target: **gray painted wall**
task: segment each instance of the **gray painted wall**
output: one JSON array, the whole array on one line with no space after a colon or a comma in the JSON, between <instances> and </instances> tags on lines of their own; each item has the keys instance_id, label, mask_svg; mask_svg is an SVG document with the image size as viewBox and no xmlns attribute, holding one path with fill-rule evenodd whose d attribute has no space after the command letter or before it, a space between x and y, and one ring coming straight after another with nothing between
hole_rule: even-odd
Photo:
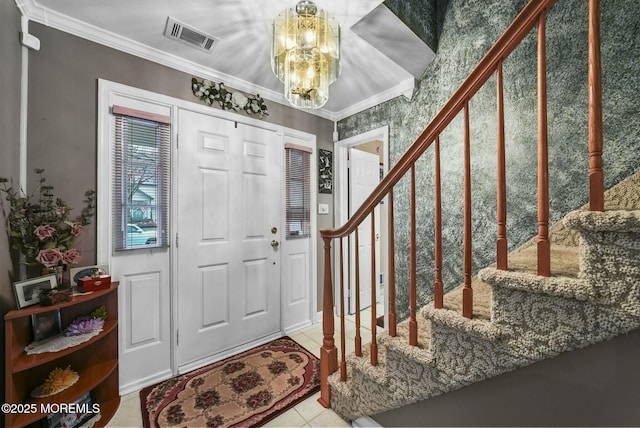
<instances>
[{"instance_id":1,"label":"gray painted wall","mask_svg":"<svg viewBox=\"0 0 640 428\"><path fill-rule=\"evenodd\" d=\"M476 2L453 0L437 2L440 34L436 58L426 71L412 102L400 97L338 122L339 137L343 139L388 124L390 129L390 157L392 165L416 138L525 4L524 0ZM549 106L550 210L552 223L586 202L588 177L587 122L587 17L586 1L564 0L556 3L547 19L547 62ZM640 60L640 0L615 0L602 2L602 52L604 107L604 168L607 189L640 168L640 129L638 100ZM536 179L536 35L534 31L504 64L507 154L508 236L511 250L537 234ZM495 78L470 102L473 206L473 272L495 261L496 205L495 164L496 127ZM460 284L462 277L462 118L458 117L441 136L444 262L443 276L447 289ZM418 234L418 304L423 305L431 301L433 276L433 152L432 147L417 164ZM403 179L395 193L397 304L400 320L408 316L408 267L409 253L408 179Z\"/></svg>"},{"instance_id":2,"label":"gray painted wall","mask_svg":"<svg viewBox=\"0 0 640 428\"><path fill-rule=\"evenodd\" d=\"M28 178L29 183L35 183L34 168L46 168L45 174L49 183L55 187L55 193L74 207L81 208L84 191L96 188L97 122L97 79L101 78L189 101L200 102L191 94L190 83L192 76L68 34L36 23L30 23L30 32L41 40L41 50L29 53ZM270 115L264 120L317 135L318 148L332 149L333 122L267 100ZM82 254L82 264L95 264L96 232L95 221L78 243ZM17 30L11 31L3 27L2 47L12 41L17 45ZM17 153L17 136L1 148L2 152ZM318 216L319 227L333 227L333 216ZM319 202L328 203L333 211L332 195L318 195ZM318 264L322 266L323 256L320 242L318 248ZM322 303L322 287L318 289L318 310ZM1 174L18 177L15 169ZM12 2L2 2L11 4L10 10L15 15L16 9ZM15 116L16 127L18 109L9 109ZM9 162L9 157L0 156ZM3 56L3 70L6 63ZM17 82L14 87L19 90Z\"/></svg>"},{"instance_id":3,"label":"gray painted wall","mask_svg":"<svg viewBox=\"0 0 640 428\"><path fill-rule=\"evenodd\" d=\"M19 42L20 16L14 2L2 1L0 5L0 57L2 61L0 68L0 176L7 177L18 177L19 172L19 118L20 100L21 50ZM0 201L0 209L2 213L0 224L0 312L2 316L16 305L12 290L13 272L15 272L10 255L6 224L4 214L9 207L3 197ZM1 385L5 384L4 370L0 370L0 377ZM0 342L5 343L4 327L0 331ZM4 350L0 357L0 365L4 367L5 355ZM0 393L4 400L4 387Z\"/></svg>"}]
</instances>

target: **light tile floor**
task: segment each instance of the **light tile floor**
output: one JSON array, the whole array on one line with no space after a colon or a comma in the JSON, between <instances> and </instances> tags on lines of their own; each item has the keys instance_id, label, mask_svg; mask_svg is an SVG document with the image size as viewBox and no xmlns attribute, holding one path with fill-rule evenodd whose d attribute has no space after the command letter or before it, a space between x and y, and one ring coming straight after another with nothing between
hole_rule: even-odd
<instances>
[{"instance_id":1,"label":"light tile floor","mask_svg":"<svg viewBox=\"0 0 640 428\"><path fill-rule=\"evenodd\" d=\"M350 427L349 423L341 418L330 409L323 408L317 401L319 396L318 392L264 425L266 427ZM108 425L110 427L142 427L142 420L140 406L139 392L135 392L122 397L120 407ZM322 340L322 324L316 324L288 335L319 358ZM355 335L355 315L345 316L346 352L353 352L353 339ZM371 332L369 328L371 316L371 309L361 310L361 335L364 343L369 342ZM340 330L340 319L335 317L335 325L336 331ZM377 304L377 315L383 314L382 305ZM336 333L335 340L338 347L340 342L338 333Z\"/></svg>"}]
</instances>

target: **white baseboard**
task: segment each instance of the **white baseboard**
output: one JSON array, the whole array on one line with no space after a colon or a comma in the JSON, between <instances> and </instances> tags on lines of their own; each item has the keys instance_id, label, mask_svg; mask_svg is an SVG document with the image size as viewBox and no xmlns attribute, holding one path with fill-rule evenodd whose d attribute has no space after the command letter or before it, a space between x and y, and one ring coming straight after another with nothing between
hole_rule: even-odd
<instances>
[{"instance_id":1,"label":"white baseboard","mask_svg":"<svg viewBox=\"0 0 640 428\"><path fill-rule=\"evenodd\" d=\"M120 385L119 390L120 395L123 396L131 393L136 392L146 387L165 380L169 379L174 376L171 370L166 370L148 377L142 379L138 379L134 382L129 383Z\"/></svg>"},{"instance_id":2,"label":"white baseboard","mask_svg":"<svg viewBox=\"0 0 640 428\"><path fill-rule=\"evenodd\" d=\"M311 319L306 321L302 322L284 329L284 334L289 334L302 329L310 326L314 324L313 323Z\"/></svg>"},{"instance_id":3,"label":"white baseboard","mask_svg":"<svg viewBox=\"0 0 640 428\"><path fill-rule=\"evenodd\" d=\"M352 427L383 427L374 420L367 416L364 416L352 421L351 424Z\"/></svg>"}]
</instances>

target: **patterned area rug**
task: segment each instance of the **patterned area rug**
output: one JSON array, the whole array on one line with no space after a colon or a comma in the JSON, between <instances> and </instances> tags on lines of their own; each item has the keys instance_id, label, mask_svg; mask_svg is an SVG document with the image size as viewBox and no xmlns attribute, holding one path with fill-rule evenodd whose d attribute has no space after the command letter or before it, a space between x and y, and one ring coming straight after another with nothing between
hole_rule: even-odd
<instances>
[{"instance_id":1,"label":"patterned area rug","mask_svg":"<svg viewBox=\"0 0 640 428\"><path fill-rule=\"evenodd\" d=\"M261 425L317 391L319 387L319 361L315 356L291 339L285 336L232 357L143 389L140 393L143 422L145 428L174 426L205 427L249 427Z\"/></svg>"}]
</instances>

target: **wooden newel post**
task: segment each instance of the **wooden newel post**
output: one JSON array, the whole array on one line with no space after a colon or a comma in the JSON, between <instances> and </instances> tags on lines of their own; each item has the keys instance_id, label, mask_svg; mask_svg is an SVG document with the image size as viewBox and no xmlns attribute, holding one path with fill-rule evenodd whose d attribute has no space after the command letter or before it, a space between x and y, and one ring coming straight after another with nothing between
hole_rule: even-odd
<instances>
[{"instance_id":1,"label":"wooden newel post","mask_svg":"<svg viewBox=\"0 0 640 428\"><path fill-rule=\"evenodd\" d=\"M328 377L337 370L337 349L334 343L334 325L333 302L333 289L331 267L331 238L327 237L323 237L324 243L324 281L323 304L323 343L320 349L320 368L321 394L318 401L324 408L329 408L331 396L328 381Z\"/></svg>"}]
</instances>

